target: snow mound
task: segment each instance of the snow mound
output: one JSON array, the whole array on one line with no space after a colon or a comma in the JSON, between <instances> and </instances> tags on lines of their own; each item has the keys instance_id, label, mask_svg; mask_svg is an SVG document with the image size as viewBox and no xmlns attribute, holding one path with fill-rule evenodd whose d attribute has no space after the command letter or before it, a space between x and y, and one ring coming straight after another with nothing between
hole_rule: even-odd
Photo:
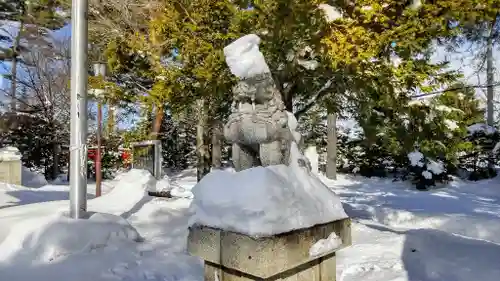
<instances>
[{"instance_id":1,"label":"snow mound","mask_svg":"<svg viewBox=\"0 0 500 281\"><path fill-rule=\"evenodd\" d=\"M468 133L471 135L478 133L483 133L487 135L489 135L493 134L497 131L496 128L495 128L483 123L478 123L472 125L467 128Z\"/></svg>"},{"instance_id":2,"label":"snow mound","mask_svg":"<svg viewBox=\"0 0 500 281\"><path fill-rule=\"evenodd\" d=\"M176 186L170 190L171 194L172 197L181 198L193 198L193 193L187 188L180 186Z\"/></svg>"},{"instance_id":3,"label":"snow mound","mask_svg":"<svg viewBox=\"0 0 500 281\"><path fill-rule=\"evenodd\" d=\"M270 73L269 68L262 53L259 51L259 45L261 40L256 34L249 34L236 40L224 48L224 53L227 65L228 65L232 74L242 79L252 77L259 74Z\"/></svg>"},{"instance_id":4,"label":"snow mound","mask_svg":"<svg viewBox=\"0 0 500 281\"><path fill-rule=\"evenodd\" d=\"M9 234L0 245L0 261L14 261L19 262L46 263L62 257L77 253L90 252L94 250L112 245L118 246L133 241L137 242L141 240L139 233L122 217L109 214L97 213L92 215L87 219L75 220L60 214L50 216L33 218L30 223L29 219L20 224L16 224L11 230Z\"/></svg>"},{"instance_id":5,"label":"snow mound","mask_svg":"<svg viewBox=\"0 0 500 281\"><path fill-rule=\"evenodd\" d=\"M51 184L58 185L69 185L68 176L67 174L59 174L55 179L51 181Z\"/></svg>"},{"instance_id":6,"label":"snow mound","mask_svg":"<svg viewBox=\"0 0 500 281\"><path fill-rule=\"evenodd\" d=\"M157 181L148 170L133 169L125 173L119 174L115 179L116 183L115 186L111 191L104 195L89 201L89 210L95 210L108 213L119 214L125 212L129 213L141 200L145 200L148 198L147 191L154 189Z\"/></svg>"},{"instance_id":7,"label":"snow mound","mask_svg":"<svg viewBox=\"0 0 500 281\"><path fill-rule=\"evenodd\" d=\"M204 177L193 189L194 198L191 205L191 211L195 213L190 220L190 225L198 224L237 232L253 236L268 236L304 228L345 218L347 216L337 195L306 169L295 166L276 165L265 167L256 167L235 173L218 170L212 172Z\"/></svg>"},{"instance_id":8,"label":"snow mound","mask_svg":"<svg viewBox=\"0 0 500 281\"><path fill-rule=\"evenodd\" d=\"M163 178L162 178L156 182L155 189L155 191L159 192L171 190L172 188L169 177L167 176L163 176Z\"/></svg>"},{"instance_id":9,"label":"snow mound","mask_svg":"<svg viewBox=\"0 0 500 281\"><path fill-rule=\"evenodd\" d=\"M35 188L39 188L43 186L48 185L48 183L44 176L38 173L31 171L30 169L23 166L22 169L22 185L28 187Z\"/></svg>"},{"instance_id":10,"label":"snow mound","mask_svg":"<svg viewBox=\"0 0 500 281\"><path fill-rule=\"evenodd\" d=\"M190 189L191 188L185 187L187 186L180 185L171 180L168 176L165 175L162 179L158 180L155 185L152 186L155 192L170 192L170 195L175 198L193 198L193 195Z\"/></svg>"}]
</instances>

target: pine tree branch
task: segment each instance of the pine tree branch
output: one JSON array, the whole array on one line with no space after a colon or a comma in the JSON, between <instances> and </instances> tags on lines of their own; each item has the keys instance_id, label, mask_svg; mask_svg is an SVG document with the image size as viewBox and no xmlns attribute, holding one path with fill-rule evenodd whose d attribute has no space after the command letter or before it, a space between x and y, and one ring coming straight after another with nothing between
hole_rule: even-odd
<instances>
[{"instance_id":1,"label":"pine tree branch","mask_svg":"<svg viewBox=\"0 0 500 281\"><path fill-rule=\"evenodd\" d=\"M484 88L491 87L496 87L500 86L500 82L497 82L497 83L482 85L472 85L461 87L454 88L450 88L443 90L436 91L428 93L417 95L410 96L411 99L425 97L433 95L442 94L442 93L456 91L466 89Z\"/></svg>"},{"instance_id":2,"label":"pine tree branch","mask_svg":"<svg viewBox=\"0 0 500 281\"><path fill-rule=\"evenodd\" d=\"M307 104L300 109L295 112L294 114L297 120L311 108L327 93L329 92L325 91L330 87L333 82L334 77L333 79L332 77L331 79L327 81L323 87L319 89L307 103Z\"/></svg>"}]
</instances>

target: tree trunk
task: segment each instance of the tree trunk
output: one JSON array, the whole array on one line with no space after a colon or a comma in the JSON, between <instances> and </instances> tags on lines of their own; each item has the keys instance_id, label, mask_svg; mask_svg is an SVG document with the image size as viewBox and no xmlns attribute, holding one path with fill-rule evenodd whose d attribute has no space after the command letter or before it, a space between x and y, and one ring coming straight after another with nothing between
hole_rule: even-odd
<instances>
[{"instance_id":1,"label":"tree trunk","mask_svg":"<svg viewBox=\"0 0 500 281\"><path fill-rule=\"evenodd\" d=\"M327 157L326 174L327 178L334 180L337 178L337 169L336 165L337 159L337 144L336 125L336 121L337 117L336 113L330 112L329 110L327 118Z\"/></svg>"},{"instance_id":2,"label":"tree trunk","mask_svg":"<svg viewBox=\"0 0 500 281\"><path fill-rule=\"evenodd\" d=\"M96 188L95 192L96 192L95 196L100 198L102 191L101 193L102 179L102 155L101 150L102 142L102 106L101 102L98 102L97 115L97 134L96 132L97 140L97 147L95 163Z\"/></svg>"},{"instance_id":3,"label":"tree trunk","mask_svg":"<svg viewBox=\"0 0 500 281\"><path fill-rule=\"evenodd\" d=\"M24 12L23 10L20 22L20 27L15 39L14 42L12 49L12 59L11 64L12 62L11 71L11 85L10 92L11 104L11 108L12 112L16 112L17 108L17 72L18 56L18 52L22 35L24 28L24 22L23 18L24 16Z\"/></svg>"},{"instance_id":4,"label":"tree trunk","mask_svg":"<svg viewBox=\"0 0 500 281\"><path fill-rule=\"evenodd\" d=\"M294 112L293 109L293 94L291 90L286 92L282 95L284 99L283 101L286 109L286 110L290 112Z\"/></svg>"},{"instance_id":5,"label":"tree trunk","mask_svg":"<svg viewBox=\"0 0 500 281\"><path fill-rule=\"evenodd\" d=\"M491 26L490 34L487 39L487 48L486 59L487 67L486 71L487 79L487 124L490 126L494 126L495 121L494 118L494 82L493 47L493 38L494 28L496 21L495 19ZM489 165L488 163L489 171L487 172L491 172L494 168L494 159L495 157L493 151L491 151L489 157Z\"/></svg>"},{"instance_id":6,"label":"tree trunk","mask_svg":"<svg viewBox=\"0 0 500 281\"><path fill-rule=\"evenodd\" d=\"M208 146L206 144L206 128L208 124L208 114L206 106L206 102L201 98L198 102L198 114L197 133L196 138L197 160L197 180L200 181L204 176L210 172L210 165L209 160L210 158Z\"/></svg>"},{"instance_id":7,"label":"tree trunk","mask_svg":"<svg viewBox=\"0 0 500 281\"><path fill-rule=\"evenodd\" d=\"M52 179L56 179L59 175L60 172L59 171L60 148L60 144L57 142L53 142L52 152L53 154L53 162L52 175Z\"/></svg>"},{"instance_id":8,"label":"tree trunk","mask_svg":"<svg viewBox=\"0 0 500 281\"><path fill-rule=\"evenodd\" d=\"M487 51L486 55L487 67L486 71L487 73L487 123L490 127L494 125L494 89L493 85L494 81L494 77L493 54L493 40L492 36L493 30L493 26L490 35L487 40Z\"/></svg>"},{"instance_id":9,"label":"tree trunk","mask_svg":"<svg viewBox=\"0 0 500 281\"><path fill-rule=\"evenodd\" d=\"M115 132L116 114L116 110L114 106L115 105L109 104L108 107L107 126L107 136L108 138L114 134Z\"/></svg>"},{"instance_id":10,"label":"tree trunk","mask_svg":"<svg viewBox=\"0 0 500 281\"><path fill-rule=\"evenodd\" d=\"M162 106L157 106L155 117L151 134L151 138L156 140L157 139L159 138L159 135L164 115L164 107Z\"/></svg>"},{"instance_id":11,"label":"tree trunk","mask_svg":"<svg viewBox=\"0 0 500 281\"><path fill-rule=\"evenodd\" d=\"M213 121L212 136L211 142L212 144L212 168L216 169L220 169L222 165L222 149L221 144L222 146L222 130L220 122L216 121L214 123Z\"/></svg>"}]
</instances>

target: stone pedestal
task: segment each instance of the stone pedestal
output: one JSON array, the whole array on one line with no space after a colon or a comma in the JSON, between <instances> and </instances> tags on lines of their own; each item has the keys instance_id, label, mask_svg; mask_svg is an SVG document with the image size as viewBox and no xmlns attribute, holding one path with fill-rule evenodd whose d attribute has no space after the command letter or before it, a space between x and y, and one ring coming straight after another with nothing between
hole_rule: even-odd
<instances>
[{"instance_id":1,"label":"stone pedestal","mask_svg":"<svg viewBox=\"0 0 500 281\"><path fill-rule=\"evenodd\" d=\"M22 185L22 164L21 160L1 160L0 163L0 182L18 185Z\"/></svg>"},{"instance_id":2,"label":"stone pedestal","mask_svg":"<svg viewBox=\"0 0 500 281\"><path fill-rule=\"evenodd\" d=\"M188 240L188 250L190 254L200 257L204 260L205 273L204 281L239 281L262 280L311 281L336 281L336 260L335 251L351 245L351 222L349 218L298 230L269 237L255 238L243 234L216 229L209 227L196 225L190 228ZM334 231L342 240L342 245L333 251L325 253L318 257L310 257L309 252L311 246L321 239L326 239Z\"/></svg>"}]
</instances>

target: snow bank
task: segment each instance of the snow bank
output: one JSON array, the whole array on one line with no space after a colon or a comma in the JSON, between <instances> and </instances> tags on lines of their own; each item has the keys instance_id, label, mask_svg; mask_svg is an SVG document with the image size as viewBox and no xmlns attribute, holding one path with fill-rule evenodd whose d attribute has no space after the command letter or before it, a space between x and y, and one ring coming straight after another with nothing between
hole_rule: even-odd
<instances>
[{"instance_id":1,"label":"snow bank","mask_svg":"<svg viewBox=\"0 0 500 281\"><path fill-rule=\"evenodd\" d=\"M22 185L28 187L35 188L39 188L43 186L48 185L48 183L44 176L38 173L31 171L30 169L23 166L22 169Z\"/></svg>"},{"instance_id":2,"label":"snow bank","mask_svg":"<svg viewBox=\"0 0 500 281\"><path fill-rule=\"evenodd\" d=\"M155 185L152 186L154 192L169 192L171 197L176 198L189 198L187 199L193 198L193 193L192 195L191 189L192 185L188 187L188 186L182 184L180 185L174 181L172 181L169 177L165 175L162 179L158 180Z\"/></svg>"},{"instance_id":3,"label":"snow bank","mask_svg":"<svg viewBox=\"0 0 500 281\"><path fill-rule=\"evenodd\" d=\"M444 280L455 281L477 280L486 281L497 281L500 273L500 269L497 264L500 259L500 245L480 240L476 240L439 231L430 229L416 229L406 232L402 260L408 275L408 280L415 280L438 281Z\"/></svg>"},{"instance_id":4,"label":"snow bank","mask_svg":"<svg viewBox=\"0 0 500 281\"><path fill-rule=\"evenodd\" d=\"M161 179L156 182L155 187L155 191L159 192L171 190L172 188L169 177L165 175Z\"/></svg>"},{"instance_id":5,"label":"snow bank","mask_svg":"<svg viewBox=\"0 0 500 281\"><path fill-rule=\"evenodd\" d=\"M269 68L262 53L259 51L260 38L254 34L249 34L236 40L224 48L224 53L227 65L230 67L231 73L241 79L252 77L259 74L270 73Z\"/></svg>"},{"instance_id":6,"label":"snow bank","mask_svg":"<svg viewBox=\"0 0 500 281\"><path fill-rule=\"evenodd\" d=\"M119 174L115 179L116 183L114 188L109 192L102 196L89 201L89 210L110 213L119 215L125 212L129 213L141 200L147 200L147 191L153 189L156 184L156 179L152 176L150 172L146 170L133 169L125 173Z\"/></svg>"},{"instance_id":7,"label":"snow bank","mask_svg":"<svg viewBox=\"0 0 500 281\"><path fill-rule=\"evenodd\" d=\"M59 174L56 179L52 180L51 183L51 184L58 185L69 185L68 176L67 174Z\"/></svg>"},{"instance_id":8,"label":"snow bank","mask_svg":"<svg viewBox=\"0 0 500 281\"><path fill-rule=\"evenodd\" d=\"M194 198L190 208L194 213L189 225L198 224L238 232L253 236L268 236L297 229L307 228L316 225L346 218L347 216L338 197L319 180L306 170L293 166L278 165L265 167L256 167L236 173L216 170L205 176L193 189Z\"/></svg>"},{"instance_id":9,"label":"snow bank","mask_svg":"<svg viewBox=\"0 0 500 281\"><path fill-rule=\"evenodd\" d=\"M16 147L5 147L0 149L0 161L10 161L21 160L22 155Z\"/></svg>"},{"instance_id":10,"label":"snow bank","mask_svg":"<svg viewBox=\"0 0 500 281\"><path fill-rule=\"evenodd\" d=\"M55 215L27 220L24 223L15 225L11 230L9 234L0 245L0 261L15 260L19 262L46 263L71 254L91 251L99 248L103 248L113 244L118 246L124 242L139 241L141 238L138 232L124 219L118 216L108 214L96 213L90 216L89 219L75 220L67 217L60 213Z\"/></svg>"},{"instance_id":11,"label":"snow bank","mask_svg":"<svg viewBox=\"0 0 500 281\"><path fill-rule=\"evenodd\" d=\"M175 186L171 189L170 193L172 197L181 198L193 198L193 194L190 189L182 186Z\"/></svg>"}]
</instances>

